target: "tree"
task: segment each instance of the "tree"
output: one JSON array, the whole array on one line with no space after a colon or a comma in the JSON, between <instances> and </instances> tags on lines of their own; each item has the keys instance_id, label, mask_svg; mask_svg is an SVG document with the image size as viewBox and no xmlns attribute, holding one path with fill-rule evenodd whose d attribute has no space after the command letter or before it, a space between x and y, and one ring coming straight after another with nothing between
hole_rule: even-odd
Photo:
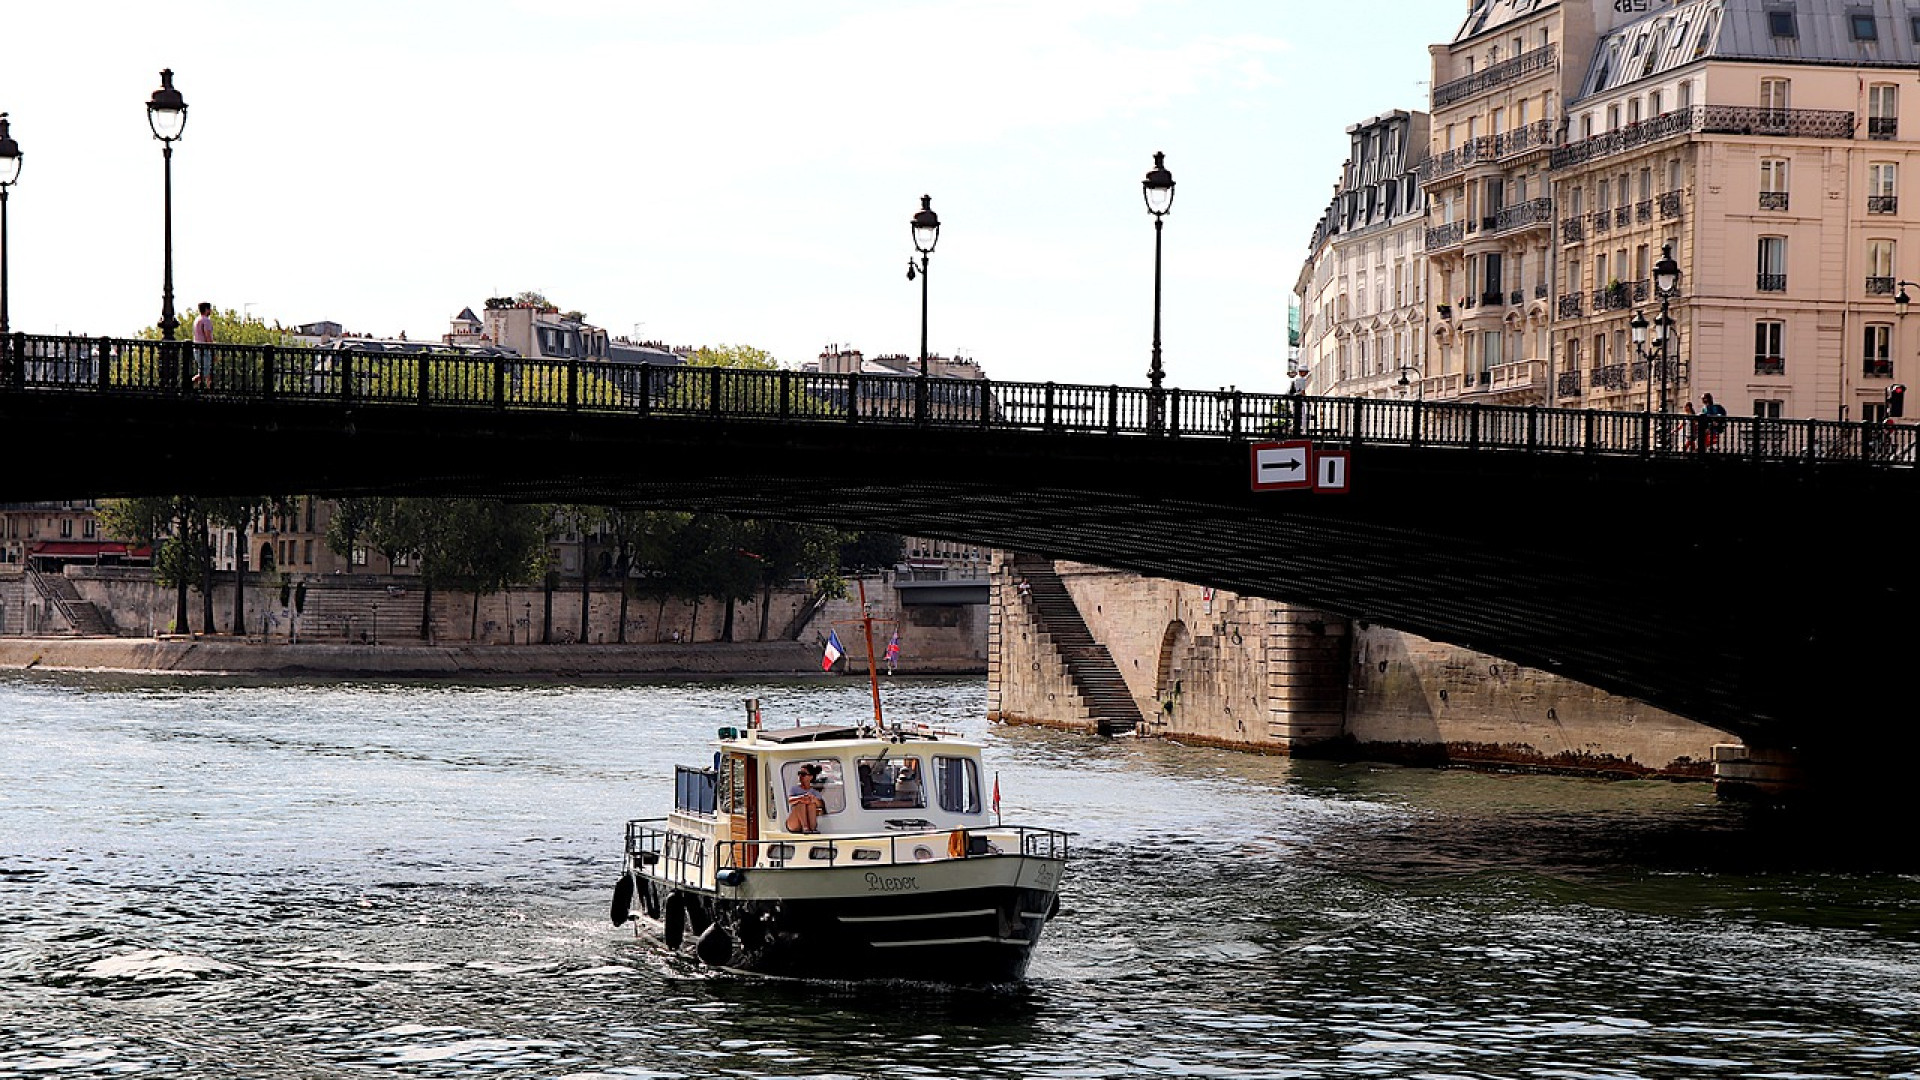
<instances>
[{"instance_id":1,"label":"tree","mask_svg":"<svg viewBox=\"0 0 1920 1080\"><path fill-rule=\"evenodd\" d=\"M235 564L234 615L231 631L236 637L246 634L244 598L245 575L249 550L249 531L252 524L261 514L269 512L284 513L289 512L292 500L282 497L257 496L253 497L231 497L206 500L204 505L209 521L216 526L233 529L235 533Z\"/></svg>"},{"instance_id":2,"label":"tree","mask_svg":"<svg viewBox=\"0 0 1920 1080\"><path fill-rule=\"evenodd\" d=\"M189 583L198 579L186 528L191 514L191 500L184 497L154 497L104 501L97 512L107 534L154 546L154 569L156 582L176 589L176 611L172 632L189 633L189 611L187 601Z\"/></svg>"},{"instance_id":3,"label":"tree","mask_svg":"<svg viewBox=\"0 0 1920 1080\"><path fill-rule=\"evenodd\" d=\"M717 346L704 346L693 351L687 358L688 366L759 370L778 370L778 363L769 351L746 345L721 345Z\"/></svg>"},{"instance_id":4,"label":"tree","mask_svg":"<svg viewBox=\"0 0 1920 1080\"><path fill-rule=\"evenodd\" d=\"M761 605L758 641L768 640L772 590L797 576L815 580L817 595L844 595L845 586L839 575L839 552L847 537L836 529L770 520L746 522L746 538L759 557L758 572Z\"/></svg>"}]
</instances>

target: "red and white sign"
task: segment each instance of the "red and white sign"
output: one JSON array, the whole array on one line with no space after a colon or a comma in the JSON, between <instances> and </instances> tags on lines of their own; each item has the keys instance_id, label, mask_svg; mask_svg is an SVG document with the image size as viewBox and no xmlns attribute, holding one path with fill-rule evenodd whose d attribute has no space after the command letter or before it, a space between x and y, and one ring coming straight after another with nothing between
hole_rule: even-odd
<instances>
[{"instance_id":1,"label":"red and white sign","mask_svg":"<svg viewBox=\"0 0 1920 1080\"><path fill-rule=\"evenodd\" d=\"M1315 455L1314 464L1315 468L1314 491L1326 493L1345 493L1349 491L1350 469L1350 454L1346 451L1321 451Z\"/></svg>"},{"instance_id":2,"label":"red and white sign","mask_svg":"<svg viewBox=\"0 0 1920 1080\"><path fill-rule=\"evenodd\" d=\"M1285 490L1309 490L1314 486L1313 451L1311 442L1306 440L1258 443L1251 444L1252 489L1256 491Z\"/></svg>"}]
</instances>

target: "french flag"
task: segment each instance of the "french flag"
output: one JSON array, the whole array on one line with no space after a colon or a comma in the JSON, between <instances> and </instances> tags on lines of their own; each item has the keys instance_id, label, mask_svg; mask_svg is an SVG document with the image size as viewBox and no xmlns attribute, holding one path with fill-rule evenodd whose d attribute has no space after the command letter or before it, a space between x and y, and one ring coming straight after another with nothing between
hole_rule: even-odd
<instances>
[{"instance_id":1,"label":"french flag","mask_svg":"<svg viewBox=\"0 0 1920 1080\"><path fill-rule=\"evenodd\" d=\"M837 632L830 629L829 638L826 645L822 667L823 671L830 670L837 661L844 653L843 648L837 637Z\"/></svg>"}]
</instances>

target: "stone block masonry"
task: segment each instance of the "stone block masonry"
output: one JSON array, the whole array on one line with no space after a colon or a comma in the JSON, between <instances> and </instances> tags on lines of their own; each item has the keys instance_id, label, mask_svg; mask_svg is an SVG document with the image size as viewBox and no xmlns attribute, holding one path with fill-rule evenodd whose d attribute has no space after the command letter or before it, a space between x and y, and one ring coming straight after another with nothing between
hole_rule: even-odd
<instances>
[{"instance_id":1,"label":"stone block masonry","mask_svg":"<svg viewBox=\"0 0 1920 1080\"><path fill-rule=\"evenodd\" d=\"M1465 764L1605 775L1710 776L1713 745L1730 741L1726 734L1636 702L1479 653L1289 605L1081 564L1053 564L1092 634L1112 655L1145 719L1140 735L1268 753L1353 756L1431 764ZM988 634L990 719L1090 730L1095 726L1050 641L1036 629L1015 597L1017 572L997 558Z\"/></svg>"}]
</instances>

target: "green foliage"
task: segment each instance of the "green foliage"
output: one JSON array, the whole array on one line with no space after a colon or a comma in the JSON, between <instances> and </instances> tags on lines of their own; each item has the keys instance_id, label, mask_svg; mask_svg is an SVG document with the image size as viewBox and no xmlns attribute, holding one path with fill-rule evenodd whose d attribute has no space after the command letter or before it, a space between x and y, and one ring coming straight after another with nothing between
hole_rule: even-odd
<instances>
[{"instance_id":1,"label":"green foliage","mask_svg":"<svg viewBox=\"0 0 1920 1080\"><path fill-rule=\"evenodd\" d=\"M778 370L779 366L772 354L762 349L745 345L703 346L693 351L687 361L690 366L761 370Z\"/></svg>"},{"instance_id":2,"label":"green foliage","mask_svg":"<svg viewBox=\"0 0 1920 1080\"><path fill-rule=\"evenodd\" d=\"M245 316L231 308L222 310L216 307L210 314L216 343L246 345L294 345L294 335L277 321L270 326L258 317ZM197 316L197 304L178 314L181 325L177 335L178 340L191 340L191 324ZM159 340L161 336L159 327L143 328L137 336L145 340Z\"/></svg>"},{"instance_id":3,"label":"green foliage","mask_svg":"<svg viewBox=\"0 0 1920 1080\"><path fill-rule=\"evenodd\" d=\"M897 534L868 532L861 532L845 537L838 551L838 565L847 570L861 572L893 567L902 561L904 554L904 539Z\"/></svg>"}]
</instances>

